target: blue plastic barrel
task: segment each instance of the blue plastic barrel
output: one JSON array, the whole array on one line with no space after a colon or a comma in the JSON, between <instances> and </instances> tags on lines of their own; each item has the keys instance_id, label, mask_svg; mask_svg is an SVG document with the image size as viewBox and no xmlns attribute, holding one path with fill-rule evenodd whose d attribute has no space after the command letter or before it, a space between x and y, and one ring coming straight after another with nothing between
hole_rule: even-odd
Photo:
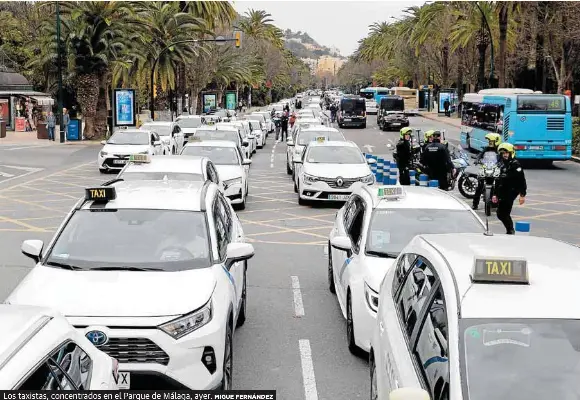
<instances>
[{"instance_id":1,"label":"blue plastic barrel","mask_svg":"<svg viewBox=\"0 0 580 400\"><path fill-rule=\"evenodd\" d=\"M412 170L410 172L409 170L410 184L410 185L415 186L416 184L416 171Z\"/></svg>"},{"instance_id":2,"label":"blue plastic barrel","mask_svg":"<svg viewBox=\"0 0 580 400\"><path fill-rule=\"evenodd\" d=\"M515 224L515 230L518 235L524 235L528 236L530 233L531 228L531 224L528 222L521 221L517 221Z\"/></svg>"},{"instance_id":3,"label":"blue plastic barrel","mask_svg":"<svg viewBox=\"0 0 580 400\"><path fill-rule=\"evenodd\" d=\"M78 119L70 119L67 130L66 140L69 141L73 141L82 140L82 121Z\"/></svg>"},{"instance_id":4,"label":"blue plastic barrel","mask_svg":"<svg viewBox=\"0 0 580 400\"><path fill-rule=\"evenodd\" d=\"M428 183L429 188L430 187L434 187L437 188L439 187L438 180L430 180Z\"/></svg>"},{"instance_id":5,"label":"blue plastic barrel","mask_svg":"<svg viewBox=\"0 0 580 400\"><path fill-rule=\"evenodd\" d=\"M382 182L383 180L383 175L384 161L382 158L378 158L377 160L377 164L376 177L377 182Z\"/></svg>"},{"instance_id":6,"label":"blue plastic barrel","mask_svg":"<svg viewBox=\"0 0 580 400\"><path fill-rule=\"evenodd\" d=\"M419 177L419 185L422 186L427 187L429 179L427 175L423 174L422 173Z\"/></svg>"}]
</instances>

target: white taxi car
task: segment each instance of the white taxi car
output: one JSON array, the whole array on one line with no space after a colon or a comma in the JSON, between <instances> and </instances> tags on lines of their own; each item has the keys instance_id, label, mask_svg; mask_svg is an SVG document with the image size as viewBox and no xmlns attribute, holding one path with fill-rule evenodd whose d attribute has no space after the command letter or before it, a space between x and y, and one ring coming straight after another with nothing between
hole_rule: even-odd
<instances>
[{"instance_id":1,"label":"white taxi car","mask_svg":"<svg viewBox=\"0 0 580 400\"><path fill-rule=\"evenodd\" d=\"M356 182L360 182L366 185L371 185L375 182L375 178L368 164L374 162L374 159L366 160L358 147L354 142L344 141L329 141L324 136L315 138L316 142L310 142L299 160L295 160L295 180L294 188L298 195L298 202L302 205L310 201L347 201L352 191L352 185Z\"/></svg>"},{"instance_id":2,"label":"white taxi car","mask_svg":"<svg viewBox=\"0 0 580 400\"><path fill-rule=\"evenodd\" d=\"M248 156L250 156L246 158L251 158L256 151L257 147L257 143L255 135L251 134L251 129L248 120L237 120L229 123L232 126L238 128L240 132L243 139L249 141L248 152ZM228 124L227 122L223 124Z\"/></svg>"},{"instance_id":3,"label":"white taxi car","mask_svg":"<svg viewBox=\"0 0 580 400\"><path fill-rule=\"evenodd\" d=\"M218 388L229 390L232 386L232 346L235 327L243 324L246 318L246 280L247 260L254 255L253 246L247 243L238 217L216 185L210 182L156 181L125 182L121 181L105 186L86 188L86 197L77 203L46 248L41 240L24 241L21 251L38 263L8 297L9 304L28 305L44 305L58 310L98 348L119 361L119 373L127 384L124 388L145 390L154 388L206 390Z\"/></svg>"},{"instance_id":4,"label":"white taxi car","mask_svg":"<svg viewBox=\"0 0 580 400\"><path fill-rule=\"evenodd\" d=\"M333 128L328 128L331 130L326 130L324 125L322 125L319 119L310 118L302 120L296 122L286 141L287 146L286 151L286 158L287 174L293 174L294 169L293 160L299 160L306 146L311 141L317 136L310 134L305 134L300 137L300 132L309 129L313 129L331 133L333 140L345 140L341 133L340 136L336 135L337 130Z\"/></svg>"},{"instance_id":5,"label":"white taxi car","mask_svg":"<svg viewBox=\"0 0 580 400\"><path fill-rule=\"evenodd\" d=\"M474 398L506 399L515 397L538 399L553 398L577 398L580 394L577 377L580 349L580 312L577 307L580 297L577 288L580 277L580 248L554 239L529 236L467 234L417 235L403 250L381 284L379 306L370 355L372 386L371 398L387 399L389 391L399 386L422 387L429 392L433 400Z\"/></svg>"},{"instance_id":6,"label":"white taxi car","mask_svg":"<svg viewBox=\"0 0 580 400\"><path fill-rule=\"evenodd\" d=\"M60 390L61 386L65 390L118 390L118 362L93 346L87 338L72 327L65 318L56 311L40 307L12 305L0 305L0 390Z\"/></svg>"},{"instance_id":7,"label":"white taxi car","mask_svg":"<svg viewBox=\"0 0 580 400\"><path fill-rule=\"evenodd\" d=\"M143 124L139 129L154 131L160 136L163 143L169 148L170 152L169 154L179 154L185 142L185 137L183 132L180 127L180 125L175 122L165 121L152 121Z\"/></svg>"},{"instance_id":8,"label":"white taxi car","mask_svg":"<svg viewBox=\"0 0 580 400\"><path fill-rule=\"evenodd\" d=\"M165 153L164 146L159 136L156 132L152 131L132 129L122 129L113 133L109 139L101 142L103 146L97 157L97 163L100 172L105 173L109 171L121 170L127 163L131 155L138 154L160 155Z\"/></svg>"},{"instance_id":9,"label":"white taxi car","mask_svg":"<svg viewBox=\"0 0 580 400\"><path fill-rule=\"evenodd\" d=\"M187 156L194 156L208 158L217 169L220 179L224 185L224 193L230 200L233 205L237 206L241 210L245 209L248 190L248 169L252 162L252 160L243 157L235 143L228 141L206 140L208 141L193 141L188 143L183 149L181 154Z\"/></svg>"},{"instance_id":10,"label":"white taxi car","mask_svg":"<svg viewBox=\"0 0 580 400\"><path fill-rule=\"evenodd\" d=\"M378 106L376 101L371 99L372 100L366 99L368 100L365 100L367 114L377 114L378 112Z\"/></svg>"},{"instance_id":11,"label":"white taxi car","mask_svg":"<svg viewBox=\"0 0 580 400\"><path fill-rule=\"evenodd\" d=\"M414 186L385 186L377 185L369 186L358 184L353 189L353 194L345 205L337 213L333 229L329 235L328 250L328 279L330 291L336 294L339 305L346 322L347 344L353 354L369 351L372 334L376 321L379 288L383 278L403 248L415 235L425 233L481 233L485 231L485 224L467 204L448 193L434 188Z\"/></svg>"},{"instance_id":12,"label":"white taxi car","mask_svg":"<svg viewBox=\"0 0 580 400\"><path fill-rule=\"evenodd\" d=\"M183 133L184 137L184 142L186 143L189 137L193 136L198 128L200 128L204 123L203 117L198 115L182 115L177 118L175 122L181 129Z\"/></svg>"},{"instance_id":13,"label":"white taxi car","mask_svg":"<svg viewBox=\"0 0 580 400\"><path fill-rule=\"evenodd\" d=\"M244 128L235 124L234 122L222 122L215 125L217 131L226 130L232 130L238 132L239 135L238 140L238 144L243 155L244 155L243 159L247 159L251 158L252 152L252 145L250 142L249 138L246 137ZM220 139L216 137L216 141Z\"/></svg>"},{"instance_id":14,"label":"white taxi car","mask_svg":"<svg viewBox=\"0 0 580 400\"><path fill-rule=\"evenodd\" d=\"M215 165L209 158L188 156L175 155L163 157L158 157L154 159L145 155L143 156L132 156L128 163L118 175L117 178L127 181L154 181L158 180L197 181L201 182L210 181L216 184L223 192L225 189L225 183L221 178Z\"/></svg>"},{"instance_id":15,"label":"white taxi car","mask_svg":"<svg viewBox=\"0 0 580 400\"><path fill-rule=\"evenodd\" d=\"M252 113L252 114L256 114L263 115L265 120L265 126L267 130L268 133L271 133L275 131L275 125L273 121L271 116L271 112L265 111L257 111Z\"/></svg>"}]
</instances>

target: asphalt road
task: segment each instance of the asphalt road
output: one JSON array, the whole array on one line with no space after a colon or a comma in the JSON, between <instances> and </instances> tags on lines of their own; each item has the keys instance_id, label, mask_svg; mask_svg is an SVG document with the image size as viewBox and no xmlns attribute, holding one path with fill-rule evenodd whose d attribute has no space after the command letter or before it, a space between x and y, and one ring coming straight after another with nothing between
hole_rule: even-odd
<instances>
[{"instance_id":1,"label":"asphalt road","mask_svg":"<svg viewBox=\"0 0 580 400\"><path fill-rule=\"evenodd\" d=\"M277 389L279 399L339 399L350 400L368 397L369 389L368 363L365 359L352 356L346 346L346 329L336 299L327 289L325 245L338 205L307 207L298 205L290 177L285 172L285 143L274 143L271 135L266 146L256 154L251 168L249 197L246 210L239 212L247 238L255 245L256 255L248 265L248 321L236 333L234 342L234 387L241 389ZM65 215L87 186L96 185L111 178L98 173L95 163L98 146L57 146L16 150L0 146L0 160L9 167L0 166L0 171L14 176L0 180L0 299L4 299L33 265L31 261L20 254L20 243L25 239L50 240ZM580 165L563 161L550 170L526 170L530 192L526 204L514 208L515 217L532 222L532 234L550 236L580 245ZM376 127L376 116L370 116L367 129L343 129L344 135L369 153L389 155L386 143L396 143L398 132L381 132ZM425 129L434 127L447 130L447 137L452 142L460 137L457 129L417 117L412 119L412 126ZM44 168L25 176L19 169L10 167ZM503 229L492 216L491 225L495 233L502 233Z\"/></svg>"}]
</instances>

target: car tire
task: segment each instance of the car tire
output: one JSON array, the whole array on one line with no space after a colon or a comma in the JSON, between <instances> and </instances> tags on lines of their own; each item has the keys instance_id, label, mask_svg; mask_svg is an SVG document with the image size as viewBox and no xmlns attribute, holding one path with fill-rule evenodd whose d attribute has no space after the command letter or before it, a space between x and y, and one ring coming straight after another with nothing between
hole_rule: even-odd
<instances>
[{"instance_id":1,"label":"car tire","mask_svg":"<svg viewBox=\"0 0 580 400\"><path fill-rule=\"evenodd\" d=\"M376 365L373 353L373 350L371 349L369 357L369 361L370 377L371 381L370 382L370 400L377 400L378 398L378 383L377 376Z\"/></svg>"},{"instance_id":2,"label":"car tire","mask_svg":"<svg viewBox=\"0 0 580 400\"><path fill-rule=\"evenodd\" d=\"M297 193L298 193L298 185L296 183L295 179L293 179L293 184L294 192Z\"/></svg>"},{"instance_id":3,"label":"car tire","mask_svg":"<svg viewBox=\"0 0 580 400\"><path fill-rule=\"evenodd\" d=\"M328 278L329 290L332 294L336 294L336 290L334 280L333 270L332 257L332 248L330 242L328 244Z\"/></svg>"},{"instance_id":4,"label":"car tire","mask_svg":"<svg viewBox=\"0 0 580 400\"><path fill-rule=\"evenodd\" d=\"M286 166L286 171L288 175L292 175L292 171L289 166L288 160L287 159Z\"/></svg>"},{"instance_id":5,"label":"car tire","mask_svg":"<svg viewBox=\"0 0 580 400\"><path fill-rule=\"evenodd\" d=\"M361 128L364 129L366 129L367 124L365 123L363 124L362 124Z\"/></svg>"},{"instance_id":6,"label":"car tire","mask_svg":"<svg viewBox=\"0 0 580 400\"><path fill-rule=\"evenodd\" d=\"M176 150L175 147L172 147L171 154L174 155L176 154Z\"/></svg>"},{"instance_id":7,"label":"car tire","mask_svg":"<svg viewBox=\"0 0 580 400\"><path fill-rule=\"evenodd\" d=\"M245 323L246 319L247 311L246 309L247 305L247 276L246 278L247 272L247 260L244 264L243 282L242 291L242 296L240 310L239 315L237 321L237 327L241 327Z\"/></svg>"},{"instance_id":8,"label":"car tire","mask_svg":"<svg viewBox=\"0 0 580 400\"><path fill-rule=\"evenodd\" d=\"M302 199L299 195L298 198L298 204L302 206L304 206L308 205L308 201L304 199Z\"/></svg>"},{"instance_id":9,"label":"car tire","mask_svg":"<svg viewBox=\"0 0 580 400\"><path fill-rule=\"evenodd\" d=\"M246 206L246 197L244 197L242 203L238 204L236 208L241 211L241 210L245 210Z\"/></svg>"},{"instance_id":10,"label":"car tire","mask_svg":"<svg viewBox=\"0 0 580 400\"><path fill-rule=\"evenodd\" d=\"M347 293L347 308L346 312L347 314L346 323L347 343L349 351L355 356L359 356L361 353L361 349L356 345L354 329L354 323L352 313L352 305L350 289Z\"/></svg>"},{"instance_id":11,"label":"car tire","mask_svg":"<svg viewBox=\"0 0 580 400\"><path fill-rule=\"evenodd\" d=\"M226 330L224 352L224 357L223 361L222 370L223 376L220 389L223 391L228 391L232 390L233 372L233 336L232 327L230 322L228 322Z\"/></svg>"}]
</instances>

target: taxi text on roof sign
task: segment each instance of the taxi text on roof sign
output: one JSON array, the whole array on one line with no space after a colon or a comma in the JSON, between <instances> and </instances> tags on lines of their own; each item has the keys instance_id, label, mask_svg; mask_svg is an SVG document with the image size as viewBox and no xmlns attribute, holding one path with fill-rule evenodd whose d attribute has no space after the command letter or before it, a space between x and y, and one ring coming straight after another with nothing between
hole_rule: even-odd
<instances>
[{"instance_id":1,"label":"taxi text on roof sign","mask_svg":"<svg viewBox=\"0 0 580 400\"><path fill-rule=\"evenodd\" d=\"M151 158L150 154L132 154L134 155L130 155L129 161L131 162L138 163L149 163L151 162Z\"/></svg>"},{"instance_id":2,"label":"taxi text on roof sign","mask_svg":"<svg viewBox=\"0 0 580 400\"><path fill-rule=\"evenodd\" d=\"M194 136L193 136L188 139L189 142L200 142L202 141L200 137Z\"/></svg>"},{"instance_id":3,"label":"taxi text on roof sign","mask_svg":"<svg viewBox=\"0 0 580 400\"><path fill-rule=\"evenodd\" d=\"M325 142L326 141L326 137L324 136L318 136L320 137L316 137L316 142L321 143Z\"/></svg>"},{"instance_id":4,"label":"taxi text on roof sign","mask_svg":"<svg viewBox=\"0 0 580 400\"><path fill-rule=\"evenodd\" d=\"M485 258L476 258L472 275L472 281L476 283L478 282L485 283L506 283L529 284L527 261L522 259L507 259Z\"/></svg>"},{"instance_id":5,"label":"taxi text on roof sign","mask_svg":"<svg viewBox=\"0 0 580 400\"><path fill-rule=\"evenodd\" d=\"M85 199L95 201L108 201L116 199L116 193L115 188L111 186L112 187L108 187L86 188L85 191Z\"/></svg>"},{"instance_id":6,"label":"taxi text on roof sign","mask_svg":"<svg viewBox=\"0 0 580 400\"><path fill-rule=\"evenodd\" d=\"M403 187L401 186L383 186L378 188L377 192L377 196L379 199L388 198L396 198L400 197L404 195Z\"/></svg>"}]
</instances>

